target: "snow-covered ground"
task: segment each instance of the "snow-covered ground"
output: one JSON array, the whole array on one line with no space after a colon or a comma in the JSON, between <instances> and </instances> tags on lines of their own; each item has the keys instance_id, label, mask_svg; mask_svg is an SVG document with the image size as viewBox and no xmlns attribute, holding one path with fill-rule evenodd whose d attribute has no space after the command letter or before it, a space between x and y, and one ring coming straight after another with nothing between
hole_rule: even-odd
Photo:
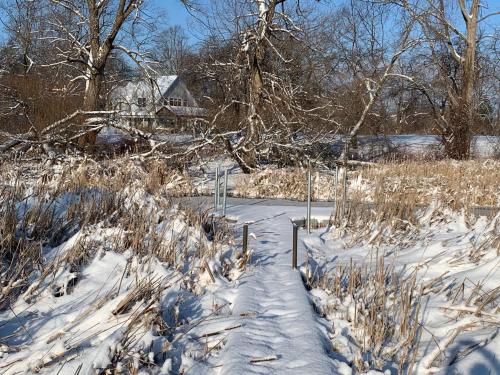
<instances>
[{"instance_id":1,"label":"snow-covered ground","mask_svg":"<svg viewBox=\"0 0 500 375\"><path fill-rule=\"evenodd\" d=\"M375 226L360 240L352 242L355 236L346 231L319 229L308 235L301 230L299 245L299 266L313 288L308 294L299 277L299 272L291 268L292 219L304 217L305 207L267 206L265 202L250 205L232 206L227 210L231 217L250 224L254 266L236 288L233 312L244 316L242 328L230 334L221 355L221 373L291 374L295 373L334 374L369 373L397 373L405 337L386 337L380 360L374 363L372 349L361 349L363 332L355 324L352 314L362 314L362 297L340 298L335 295L333 284L318 282L319 277L351 263L375 274L377 253L401 281L415 276L413 309L418 305L420 310L415 320L416 345L410 346L416 356L405 365L411 366L417 374L445 373L450 374L500 374L499 310L500 262L500 214L493 218L481 217L474 221L455 213L430 210L420 217L418 228L408 225L407 230L391 232L388 228ZM328 218L331 212L330 208L313 208L313 217ZM388 293L386 303L388 311L393 296ZM251 361L256 358L268 360L257 365ZM380 285L367 285L363 293ZM310 302L320 314L314 317ZM399 327L395 315L393 324L395 329ZM408 373L408 367L403 367L403 373Z\"/></svg>"},{"instance_id":2,"label":"snow-covered ground","mask_svg":"<svg viewBox=\"0 0 500 375\"><path fill-rule=\"evenodd\" d=\"M132 140L132 138L129 134L124 131L111 127L106 127L101 130L98 135L98 140L102 143L117 144L123 142L128 142ZM159 133L154 135L154 139L161 142L166 142L172 144L183 144L195 140L195 138L192 134L188 133Z\"/></svg>"},{"instance_id":3,"label":"snow-covered ground","mask_svg":"<svg viewBox=\"0 0 500 375\"><path fill-rule=\"evenodd\" d=\"M216 225L203 212L212 205L212 198L184 198L171 202L167 191L175 191L176 178L165 179L169 183L161 187L152 176L134 171L124 175L104 167L107 183L92 169L80 171L68 165L59 172L71 176L70 182L46 188L52 181L48 174L20 182L18 174L4 180L0 224L3 262L0 307L0 369L2 373L93 374L108 370L117 373L168 374L383 374L408 373L411 367L418 374L499 374L500 216L472 218L435 205L415 219L359 213L360 222L315 230L310 234L300 231L298 262L300 270L291 269L292 221L305 216L305 206L268 205L264 200L229 204L228 221L216 220ZM207 173L196 182L211 188L215 163L205 165ZM249 253L241 252L241 229L246 222L249 226ZM331 207L315 207L312 216L324 219L331 215ZM10 242L32 258L17 259L5 244ZM20 275L9 272L31 259L33 267L22 267ZM51 212L52 221L42 220L44 212ZM200 218L187 207L200 209Z\"/></svg>"},{"instance_id":4,"label":"snow-covered ground","mask_svg":"<svg viewBox=\"0 0 500 375\"><path fill-rule=\"evenodd\" d=\"M407 134L401 135L373 136L358 136L358 145L357 156L363 159L375 159L391 152L393 153L397 152L408 156L431 158L443 151L439 136L435 135ZM473 156L477 158L486 158L498 156L500 149L500 137L492 136L473 136L471 143L471 151ZM332 151L337 154L342 153L344 138L341 136L336 136L330 141Z\"/></svg>"},{"instance_id":5,"label":"snow-covered ground","mask_svg":"<svg viewBox=\"0 0 500 375\"><path fill-rule=\"evenodd\" d=\"M410 134L406 135L394 135L388 136L389 141L400 149L415 154L420 154L437 149L441 149L440 144L440 140L438 136L428 135L421 135ZM500 137L492 136L474 136L472 140L472 154L479 157L490 157L494 156L500 152Z\"/></svg>"},{"instance_id":6,"label":"snow-covered ground","mask_svg":"<svg viewBox=\"0 0 500 375\"><path fill-rule=\"evenodd\" d=\"M357 152L359 157L366 159L377 158L391 151L401 153L408 156L423 157L432 157L442 150L439 136L435 135L405 134L403 135L371 136L362 136L358 137L359 148ZM473 136L471 143L472 155L478 158L486 158L497 157L500 151L500 137L494 136ZM102 129L98 136L100 142L113 144L129 141L133 139L127 133L111 127ZM172 144L182 145L196 140L196 137L191 133L159 133L154 136L155 140ZM322 143L329 143L334 154L340 154L344 146L344 138L341 136L336 136L328 140L322 139Z\"/></svg>"},{"instance_id":7,"label":"snow-covered ground","mask_svg":"<svg viewBox=\"0 0 500 375\"><path fill-rule=\"evenodd\" d=\"M357 362L358 369L379 367L394 372L401 357L406 340L412 339L410 349L415 351L415 357L410 362L418 374L442 373L447 374L500 374L500 339L498 335L500 320L500 214L493 218L480 217L472 219L456 213L430 210L420 216L417 223L404 223L404 229L373 223L365 229L365 235L360 237L359 232L339 229L328 233L321 229L303 238L309 259L306 273L311 277L311 295L317 309L332 325L330 335L335 350L350 362ZM407 293L412 293L412 310L407 319L414 319L415 330L413 338L408 330L405 334L391 334L390 325L399 333L402 323L403 307ZM376 328L384 327L380 350L370 339L370 324L381 323L371 313L388 320ZM360 283L348 293L348 284L354 280ZM384 266L386 271L381 282L376 276ZM376 306L377 290L385 299ZM357 270L349 275L351 268ZM397 288L409 288L402 291Z\"/></svg>"},{"instance_id":8,"label":"snow-covered ground","mask_svg":"<svg viewBox=\"0 0 500 375\"><path fill-rule=\"evenodd\" d=\"M232 291L247 264L237 260L231 231L198 213L169 204L170 198L159 191L146 191L146 180L139 187L135 180L115 187L111 177L103 186L87 187L89 175L62 183L66 175L55 177L48 171L39 179L26 176L21 183L15 173L4 175L0 204L0 253L2 262L0 271L0 374L33 373L56 374L137 373L208 373L221 343L221 339L234 325L230 307L233 299Z\"/></svg>"}]
</instances>

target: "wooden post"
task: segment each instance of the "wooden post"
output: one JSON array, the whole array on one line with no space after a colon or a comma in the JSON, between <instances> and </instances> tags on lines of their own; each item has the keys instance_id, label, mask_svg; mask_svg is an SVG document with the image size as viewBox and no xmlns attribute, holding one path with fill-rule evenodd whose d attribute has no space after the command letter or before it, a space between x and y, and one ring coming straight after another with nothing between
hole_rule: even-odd
<instances>
[{"instance_id":1,"label":"wooden post","mask_svg":"<svg viewBox=\"0 0 500 375\"><path fill-rule=\"evenodd\" d=\"M246 253L248 248L248 224L245 224L243 227L243 245L242 243L243 252Z\"/></svg>"},{"instance_id":2,"label":"wooden post","mask_svg":"<svg viewBox=\"0 0 500 375\"><path fill-rule=\"evenodd\" d=\"M298 235L298 226L295 224L293 224L293 234L292 253L292 267L293 269L297 269L297 255Z\"/></svg>"}]
</instances>

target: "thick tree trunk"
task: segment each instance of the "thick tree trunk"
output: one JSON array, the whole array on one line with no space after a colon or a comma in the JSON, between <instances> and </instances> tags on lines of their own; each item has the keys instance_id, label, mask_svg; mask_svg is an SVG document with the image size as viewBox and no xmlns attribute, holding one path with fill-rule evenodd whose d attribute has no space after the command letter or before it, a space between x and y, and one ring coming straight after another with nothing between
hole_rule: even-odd
<instances>
[{"instance_id":1,"label":"thick tree trunk","mask_svg":"<svg viewBox=\"0 0 500 375\"><path fill-rule=\"evenodd\" d=\"M470 110L467 103L460 103L459 105L450 107L450 117L449 119L450 125L446 130L442 136L442 143L443 141L445 155L451 159L462 160L468 159L470 155L470 146L471 138L470 129L471 125Z\"/></svg>"},{"instance_id":2,"label":"thick tree trunk","mask_svg":"<svg viewBox=\"0 0 500 375\"><path fill-rule=\"evenodd\" d=\"M268 4L263 0L256 0L258 11L258 20L255 38L255 47L248 49L250 55L248 55L249 67L249 91L249 104L247 112L247 124L244 145L244 149L240 152L241 158L245 165L242 169L245 173L249 173L257 168L258 163L257 156L257 148L261 142L263 129L259 113L261 113L263 88L264 85L261 67L264 62L267 48L267 40L274 17L277 0L270 0Z\"/></svg>"},{"instance_id":3,"label":"thick tree trunk","mask_svg":"<svg viewBox=\"0 0 500 375\"><path fill-rule=\"evenodd\" d=\"M253 170L248 165L245 159L242 158L244 157L235 152L233 147L231 143L227 138L225 141L225 145L227 150L236 162L237 162L243 173L248 174L250 174Z\"/></svg>"},{"instance_id":4,"label":"thick tree trunk","mask_svg":"<svg viewBox=\"0 0 500 375\"><path fill-rule=\"evenodd\" d=\"M83 107L84 111L98 111L103 109L102 103L100 99L100 94L104 77L102 70L96 70L91 72L86 88L85 93ZM79 146L84 147L96 144L97 134L96 130L88 133L78 139Z\"/></svg>"},{"instance_id":5,"label":"thick tree trunk","mask_svg":"<svg viewBox=\"0 0 500 375\"><path fill-rule=\"evenodd\" d=\"M263 55L262 48L259 44L256 48L255 54L253 62L250 66L250 104L247 113L247 119L248 123L245 142L246 150L242 153L242 157L249 168L254 169L258 166L257 165L256 145L260 142L262 130L258 113L261 106L261 99L263 83L260 68L261 55Z\"/></svg>"},{"instance_id":6,"label":"thick tree trunk","mask_svg":"<svg viewBox=\"0 0 500 375\"><path fill-rule=\"evenodd\" d=\"M248 122L245 137L245 150L241 153L241 157L249 168L247 173L250 173L251 169L256 169L257 165L257 160L256 145L260 142L262 130L258 113L262 104L261 101L263 82L260 68L260 64L262 61L265 53L263 45L257 43L252 61L250 65L249 78L249 104L247 112L247 120Z\"/></svg>"},{"instance_id":7,"label":"thick tree trunk","mask_svg":"<svg viewBox=\"0 0 500 375\"><path fill-rule=\"evenodd\" d=\"M83 108L86 111L97 111L102 109L102 104L100 100L100 94L104 78L102 71L96 71L91 73L86 87Z\"/></svg>"},{"instance_id":8,"label":"thick tree trunk","mask_svg":"<svg viewBox=\"0 0 500 375\"><path fill-rule=\"evenodd\" d=\"M473 125L475 108L474 101L474 93L476 73L475 68L477 41L478 16L480 0L473 0L471 6L469 13L465 8L465 2L460 3L461 10L466 24L466 47L462 56L454 58L459 61L461 72L461 84L455 98L451 98L449 123L449 127L443 135L443 141L446 156L459 160L468 159L470 155L471 130Z\"/></svg>"}]
</instances>

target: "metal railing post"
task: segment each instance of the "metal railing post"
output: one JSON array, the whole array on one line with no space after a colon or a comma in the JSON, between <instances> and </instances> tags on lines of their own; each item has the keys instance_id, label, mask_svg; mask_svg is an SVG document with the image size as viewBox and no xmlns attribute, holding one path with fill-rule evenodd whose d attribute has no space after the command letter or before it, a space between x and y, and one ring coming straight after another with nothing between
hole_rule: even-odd
<instances>
[{"instance_id":1,"label":"metal railing post","mask_svg":"<svg viewBox=\"0 0 500 375\"><path fill-rule=\"evenodd\" d=\"M248 249L248 224L244 224L243 227L243 236L242 249L244 253L246 253Z\"/></svg>"},{"instance_id":2,"label":"metal railing post","mask_svg":"<svg viewBox=\"0 0 500 375\"><path fill-rule=\"evenodd\" d=\"M335 180L334 193L335 211L337 211L338 195L337 197L338 181L339 173L338 166L336 163L335 170Z\"/></svg>"},{"instance_id":3,"label":"metal railing post","mask_svg":"<svg viewBox=\"0 0 500 375\"><path fill-rule=\"evenodd\" d=\"M217 211L218 206L217 197L217 176L218 172L217 171L217 167L216 167L214 179L214 213L218 212Z\"/></svg>"},{"instance_id":4,"label":"metal railing post","mask_svg":"<svg viewBox=\"0 0 500 375\"><path fill-rule=\"evenodd\" d=\"M220 203L220 184L219 177L220 171L218 165L216 168L215 185L216 199L215 197L216 203L216 209L217 211Z\"/></svg>"},{"instance_id":5,"label":"metal railing post","mask_svg":"<svg viewBox=\"0 0 500 375\"><path fill-rule=\"evenodd\" d=\"M307 215L306 222L307 230L308 234L310 234L311 224L311 194L312 190L311 181L311 169L309 168L307 175L308 184L307 187Z\"/></svg>"},{"instance_id":6,"label":"metal railing post","mask_svg":"<svg viewBox=\"0 0 500 375\"><path fill-rule=\"evenodd\" d=\"M342 219L345 219L346 210L347 198L347 182L348 160L348 156L349 148L348 139L346 139L344 145L344 158L343 162L344 166L343 185L343 192L342 209L341 213L342 217Z\"/></svg>"},{"instance_id":7,"label":"metal railing post","mask_svg":"<svg viewBox=\"0 0 500 375\"><path fill-rule=\"evenodd\" d=\"M227 193L228 185L228 172L226 168L224 171L224 182L223 201L223 216L227 215L226 214Z\"/></svg>"},{"instance_id":8,"label":"metal railing post","mask_svg":"<svg viewBox=\"0 0 500 375\"><path fill-rule=\"evenodd\" d=\"M298 226L295 224L293 224L293 231L292 250L292 268L295 269L297 268L297 255L298 235Z\"/></svg>"},{"instance_id":9,"label":"metal railing post","mask_svg":"<svg viewBox=\"0 0 500 375\"><path fill-rule=\"evenodd\" d=\"M347 164L344 169L343 189L343 193L342 212L342 217L344 220L346 212L347 196L347 178L348 180L347 171Z\"/></svg>"}]
</instances>

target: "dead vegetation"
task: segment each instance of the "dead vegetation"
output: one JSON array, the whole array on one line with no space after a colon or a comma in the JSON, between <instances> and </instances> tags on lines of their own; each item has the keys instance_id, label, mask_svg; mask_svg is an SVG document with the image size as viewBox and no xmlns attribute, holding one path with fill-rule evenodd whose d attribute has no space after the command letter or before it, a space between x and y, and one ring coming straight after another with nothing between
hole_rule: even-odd
<instances>
[{"instance_id":1,"label":"dead vegetation","mask_svg":"<svg viewBox=\"0 0 500 375\"><path fill-rule=\"evenodd\" d=\"M269 169L249 175L243 175L237 180L234 195L244 197L260 197L303 200L307 199L307 184L305 171L300 169Z\"/></svg>"},{"instance_id":2,"label":"dead vegetation","mask_svg":"<svg viewBox=\"0 0 500 375\"><path fill-rule=\"evenodd\" d=\"M402 220L397 212L371 216L357 217L361 224L355 228L333 228L333 237L342 236L346 250L356 246L369 246L371 250L364 261L342 258L336 261L334 267L322 273L307 266L305 273L305 281L311 292L317 311L333 323L332 342L334 349L344 355L350 352L349 361L360 373L373 369L381 370L391 367L399 373L410 374L428 371L455 363L470 352L468 347L459 350L450 349L458 336L465 333L490 329L494 332L499 323L498 316L500 309L500 288L487 281L498 269L500 250L500 214L493 218L485 228L475 230L473 222L465 223L471 229L460 235L450 235L450 240L443 241L436 252L418 255L415 262L405 260L402 266L398 259L406 250L422 252L425 243L436 234L428 228L446 226L449 218L438 211L414 218L414 223ZM443 321L443 333L434 332L428 325L436 324L436 318ZM454 275L464 269L470 269L467 277ZM480 269L492 269L486 273L481 273ZM421 338L425 336L425 345L421 346ZM456 249L445 249L455 243Z\"/></svg>"},{"instance_id":3,"label":"dead vegetation","mask_svg":"<svg viewBox=\"0 0 500 375\"><path fill-rule=\"evenodd\" d=\"M379 163L348 171L348 200L354 202L360 201L414 206L419 204L424 205L435 204L444 206L454 210L468 209L474 206L500 206L500 191L497 186L500 179L500 162L496 160L474 160L457 162L448 160L436 161L414 161ZM268 169L254 174L241 176L236 183L234 194L237 196L267 198L281 198L303 200L307 199L307 189L306 170L296 169ZM312 172L312 200L334 200L342 196L342 174L340 174L336 188L335 173Z\"/></svg>"},{"instance_id":4,"label":"dead vegetation","mask_svg":"<svg viewBox=\"0 0 500 375\"><path fill-rule=\"evenodd\" d=\"M339 264L335 269L310 284L310 288L321 288L331 295L331 302L324 305L317 305L317 309L322 315L346 321L350 324L349 335L356 343L359 351L353 355L353 364L359 372L365 372L372 368L382 370L387 362L396 362L398 366L398 373L402 373L413 366L415 361L419 343L419 328L422 295L416 284L416 273L405 277L397 273L393 265L386 265L384 257L380 256L375 259L375 269L354 264ZM334 339L333 346L342 344Z\"/></svg>"},{"instance_id":5,"label":"dead vegetation","mask_svg":"<svg viewBox=\"0 0 500 375\"><path fill-rule=\"evenodd\" d=\"M345 220L337 218L330 230L331 241L340 241L344 252L360 247L370 249L363 260L349 258L340 252L333 268L326 270L314 269L308 264L305 271L305 280L318 312L333 323L332 342L335 350L347 356L351 365L361 372L373 369L381 370L391 367L399 373L409 374L432 371L452 364L469 354L472 348L450 349L459 335L489 329L494 332L499 323L500 301L500 288L488 280L498 271L500 251L500 214L490 218L477 218L464 212L459 215L444 206L437 206L426 209L418 209L415 200L401 196L397 206L388 201L379 193L380 201L375 201L373 208L351 205ZM427 324L435 324L429 316L441 318L444 332L436 335ZM421 346L421 338L425 336L425 345ZM489 180L485 173L483 182ZM412 257L408 252L417 254ZM405 260L398 261L403 255Z\"/></svg>"},{"instance_id":6,"label":"dead vegetation","mask_svg":"<svg viewBox=\"0 0 500 375\"><path fill-rule=\"evenodd\" d=\"M42 358L30 360L29 367L35 371L71 360L76 352L89 345L89 337L102 334L118 323L121 327L115 351L110 355L111 361L100 369L100 374L126 370L130 373L138 373L139 369L156 367L167 360L172 339L185 323L175 313L176 307L163 305L162 298L169 289L182 290L186 295L176 301L178 307L186 297L203 295L206 284L215 283L215 278L231 279L234 269L239 269L235 260L231 259L232 229L226 224L217 224L205 213L172 204L170 197L185 194L189 180L181 174L154 163L143 166L130 161L122 163L98 163L92 160L74 161L38 170L31 165L2 168L2 185L0 189L0 313L13 311L15 305L36 306L46 298L63 299L77 292L81 283L88 282L87 269L103 258L116 263L114 268L123 272L103 285L104 291L96 291L95 300L52 337L47 342L65 340L64 348L50 349ZM19 354L22 350L26 329L21 326L15 329L4 328L0 341L6 360L0 367L4 371L19 363ZM164 350L153 357L140 344L150 333L164 344ZM73 340L70 333L75 327L87 327L93 316L107 317L90 328L88 334ZM33 353L37 351L37 345L31 342ZM9 353L18 356L11 360Z\"/></svg>"},{"instance_id":7,"label":"dead vegetation","mask_svg":"<svg viewBox=\"0 0 500 375\"><path fill-rule=\"evenodd\" d=\"M408 201L424 204L429 204L433 202L439 202L454 210L458 210L475 205L480 206L500 206L500 192L498 188L498 181L500 181L500 162L496 160L473 160L461 162L445 160L432 162L414 161L409 161L398 163L387 163L364 169L359 174L360 184L367 187L359 193L378 201L382 195L388 200L398 201L402 195Z\"/></svg>"}]
</instances>

